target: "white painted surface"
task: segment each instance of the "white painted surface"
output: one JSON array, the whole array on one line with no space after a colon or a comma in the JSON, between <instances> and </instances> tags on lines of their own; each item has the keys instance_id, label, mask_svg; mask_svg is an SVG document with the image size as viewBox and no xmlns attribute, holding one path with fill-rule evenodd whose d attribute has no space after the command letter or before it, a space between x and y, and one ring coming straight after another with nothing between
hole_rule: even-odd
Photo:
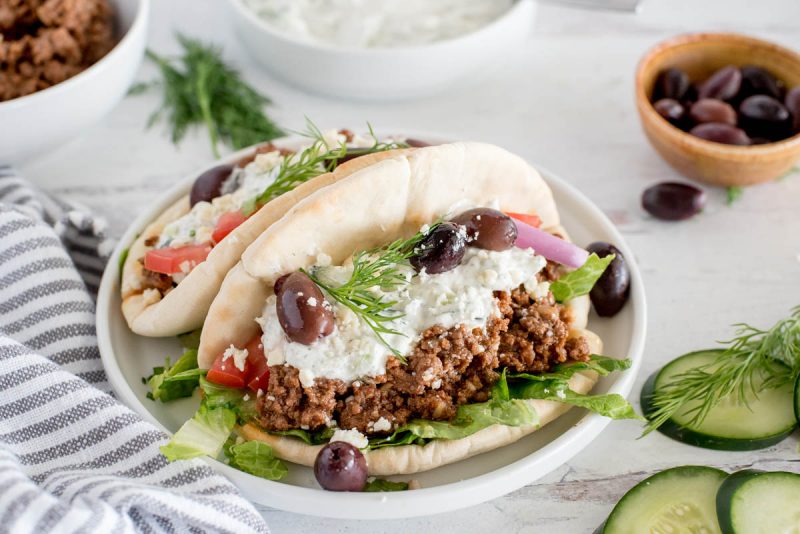
<instances>
[{"instance_id":1,"label":"white painted surface","mask_svg":"<svg viewBox=\"0 0 800 534\"><path fill-rule=\"evenodd\" d=\"M649 147L639 127L633 101L633 74L636 63L647 47L673 34L695 30L741 30L800 50L800 4L795 0L766 0L757 4L748 0L650 0L639 15L584 11L542 3L531 42L511 57L498 59L494 70L440 96L391 104L349 103L308 95L272 79L237 42L220 1L207 0L155 2L149 45L160 52L177 50L171 34L176 30L217 40L250 81L275 100L272 114L281 124L300 129L305 114L321 125L358 127L369 119L376 127L437 131L447 136L491 141L537 162L575 184L612 217L636 253L645 277L649 308L649 328L644 369L633 391L638 392L647 375L675 356L731 335L730 324L741 320L767 327L800 302L800 173L779 182L749 189L733 208L725 207L723 190L710 190L709 206L702 215L685 223L669 224L650 219L638 208L641 189L654 182L679 178ZM797 436L765 451L733 453L700 450L655 435L636 441L640 428L635 422L615 422L582 454L537 483L504 497L464 511L412 520L375 523L319 519L263 509L274 533L305 532L470 532L585 533L597 527L623 492L648 473L678 464L699 463L734 469L745 466L798 471ZM139 211L175 180L212 159L205 135L201 131L174 149L160 126L144 132L147 116L159 102L154 95L127 98L105 121L61 149L23 167L25 174L46 189L78 200L108 215L114 232L120 233ZM154 72L148 66L138 77L147 80Z\"/></svg>"}]
</instances>

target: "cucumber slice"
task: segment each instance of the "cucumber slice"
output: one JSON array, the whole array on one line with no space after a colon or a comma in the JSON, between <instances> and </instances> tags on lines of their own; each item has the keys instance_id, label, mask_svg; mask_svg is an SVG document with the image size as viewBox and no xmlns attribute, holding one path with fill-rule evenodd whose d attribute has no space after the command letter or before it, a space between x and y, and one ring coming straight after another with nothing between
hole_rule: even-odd
<instances>
[{"instance_id":1,"label":"cucumber slice","mask_svg":"<svg viewBox=\"0 0 800 534\"><path fill-rule=\"evenodd\" d=\"M728 476L725 472L714 468L702 466L683 466L665 470L642 481L626 493L613 509L606 522L603 534L681 533L716 534L721 532L717 521L715 498L719 487Z\"/></svg>"},{"instance_id":2,"label":"cucumber slice","mask_svg":"<svg viewBox=\"0 0 800 534\"><path fill-rule=\"evenodd\" d=\"M708 412L708 416L699 424L689 424L691 416L686 413L700 401L689 403L658 429L662 433L681 442L706 448L721 450L752 450L772 446L787 437L797 425L791 384L778 388L760 390L761 379L755 378L756 388L759 392L757 398L749 393L746 404L732 398L724 399ZM643 388L641 396L642 409L646 418L656 410L651 401L654 393L674 376L690 369L713 363L723 350L718 348L686 354L672 361L648 379Z\"/></svg>"},{"instance_id":3,"label":"cucumber slice","mask_svg":"<svg viewBox=\"0 0 800 534\"><path fill-rule=\"evenodd\" d=\"M752 534L795 533L800 532L800 475L787 472L765 472L746 470L728 476L718 490L716 500L717 514L723 534Z\"/></svg>"}]
</instances>

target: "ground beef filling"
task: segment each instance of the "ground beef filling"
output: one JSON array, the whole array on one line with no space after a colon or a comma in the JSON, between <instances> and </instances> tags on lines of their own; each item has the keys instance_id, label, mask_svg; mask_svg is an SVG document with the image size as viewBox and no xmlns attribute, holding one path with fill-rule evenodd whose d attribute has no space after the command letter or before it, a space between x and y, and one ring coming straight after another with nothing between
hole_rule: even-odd
<instances>
[{"instance_id":1,"label":"ground beef filling","mask_svg":"<svg viewBox=\"0 0 800 534\"><path fill-rule=\"evenodd\" d=\"M556 303L551 296L535 302L522 287L510 292L496 292L501 317L491 319L486 328L467 329L462 325L450 329L434 326L425 331L404 365L396 358L389 358L386 374L348 384L338 380L316 379L314 387L304 388L300 383L298 369L287 365L271 367L268 390L258 399L259 422L266 430L283 431L298 428L315 431L335 420L340 428L356 428L362 433L374 435L387 433L382 426L376 430L373 425L383 417L395 428L413 419L447 420L454 418L458 405L486 401L492 386L499 377L498 370L504 367L516 372L546 372L558 363L589 360L590 351L585 337L568 338L572 318L568 309Z\"/></svg>"}]
</instances>

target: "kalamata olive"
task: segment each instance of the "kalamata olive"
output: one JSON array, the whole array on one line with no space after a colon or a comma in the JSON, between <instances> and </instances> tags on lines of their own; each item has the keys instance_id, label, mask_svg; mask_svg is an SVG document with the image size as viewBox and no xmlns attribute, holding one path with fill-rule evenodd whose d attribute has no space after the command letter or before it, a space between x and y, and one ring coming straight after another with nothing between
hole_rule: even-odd
<instances>
[{"instance_id":1,"label":"kalamata olive","mask_svg":"<svg viewBox=\"0 0 800 534\"><path fill-rule=\"evenodd\" d=\"M277 313L279 322L286 335L291 341L309 345L333 332L334 324L334 317L331 309L319 287L305 274L301 272L295 272L280 278L276 281Z\"/></svg>"},{"instance_id":2,"label":"kalamata olive","mask_svg":"<svg viewBox=\"0 0 800 534\"><path fill-rule=\"evenodd\" d=\"M791 117L789 111L776 99L766 95L754 95L747 98L739 105L739 125L751 136L763 137L774 140L782 139L788 137L791 132Z\"/></svg>"},{"instance_id":3,"label":"kalamata olive","mask_svg":"<svg viewBox=\"0 0 800 534\"><path fill-rule=\"evenodd\" d=\"M467 232L464 227L450 222L445 222L436 226L424 239L418 246L414 255L410 259L411 265L418 271L424 269L429 274L435 274L448 271L456 267L461 261L465 253Z\"/></svg>"},{"instance_id":4,"label":"kalamata olive","mask_svg":"<svg viewBox=\"0 0 800 534\"><path fill-rule=\"evenodd\" d=\"M362 491L366 485L368 473L367 464L363 454L355 447L347 442L335 441L327 444L318 452L314 465L314 473L318 482L324 489L332 491Z\"/></svg>"},{"instance_id":5,"label":"kalamata olive","mask_svg":"<svg viewBox=\"0 0 800 534\"><path fill-rule=\"evenodd\" d=\"M685 95L690 86L689 79L685 72L676 68L671 68L661 72L656 80L651 100L656 101L666 98L681 101Z\"/></svg>"},{"instance_id":6,"label":"kalamata olive","mask_svg":"<svg viewBox=\"0 0 800 534\"><path fill-rule=\"evenodd\" d=\"M223 184L229 177L233 169L233 165L220 165L207 170L196 178L191 190L190 197L190 205L193 206L199 202L204 201L209 202L213 199L221 195L221 191Z\"/></svg>"},{"instance_id":7,"label":"kalamata olive","mask_svg":"<svg viewBox=\"0 0 800 534\"><path fill-rule=\"evenodd\" d=\"M663 182L647 188L642 195L642 207L654 217L665 220L680 220L689 218L698 213L704 208L706 201L706 196L704 191L692 185L674 182Z\"/></svg>"},{"instance_id":8,"label":"kalamata olive","mask_svg":"<svg viewBox=\"0 0 800 534\"><path fill-rule=\"evenodd\" d=\"M725 102L719 100L706 98L699 100L693 104L690 110L690 117L696 123L711 123L711 122L728 124L734 126L737 124L737 116L733 107Z\"/></svg>"},{"instance_id":9,"label":"kalamata olive","mask_svg":"<svg viewBox=\"0 0 800 534\"><path fill-rule=\"evenodd\" d=\"M622 254L614 245L604 242L593 242L585 248L588 252L597 254L601 259L612 254L616 255L590 292L590 299L598 315L605 317L615 316L622 308L628 300L630 291L630 273L626 262Z\"/></svg>"},{"instance_id":10,"label":"kalamata olive","mask_svg":"<svg viewBox=\"0 0 800 534\"><path fill-rule=\"evenodd\" d=\"M742 74L739 69L734 66L727 66L717 71L704 82L700 86L698 92L698 98L713 98L721 100L727 100L735 97L739 90L741 85Z\"/></svg>"},{"instance_id":11,"label":"kalamata olive","mask_svg":"<svg viewBox=\"0 0 800 534\"><path fill-rule=\"evenodd\" d=\"M800 133L800 86L792 88L786 95L784 102L785 106L792 116L792 133Z\"/></svg>"},{"instance_id":12,"label":"kalamata olive","mask_svg":"<svg viewBox=\"0 0 800 534\"><path fill-rule=\"evenodd\" d=\"M502 212L488 208L475 208L462 213L451 221L466 228L468 245L484 249L498 251L507 250L513 246L517 237L517 227L509 216Z\"/></svg>"},{"instance_id":13,"label":"kalamata olive","mask_svg":"<svg viewBox=\"0 0 800 534\"><path fill-rule=\"evenodd\" d=\"M418 148L431 146L431 143L421 140L410 138L405 139L405 143L411 147Z\"/></svg>"},{"instance_id":14,"label":"kalamata olive","mask_svg":"<svg viewBox=\"0 0 800 534\"><path fill-rule=\"evenodd\" d=\"M667 98L663 98L654 103L655 110L666 120L675 125L679 125L685 114L685 108L676 100Z\"/></svg>"},{"instance_id":15,"label":"kalamata olive","mask_svg":"<svg viewBox=\"0 0 800 534\"><path fill-rule=\"evenodd\" d=\"M741 68L742 81L737 99L740 101L750 96L757 94L762 94L776 98L780 98L781 93L779 83L775 77L765 69L756 66L748 65Z\"/></svg>"},{"instance_id":16,"label":"kalamata olive","mask_svg":"<svg viewBox=\"0 0 800 534\"><path fill-rule=\"evenodd\" d=\"M729 124L715 123L705 123L696 126L690 130L690 134L705 140L726 144L746 146L750 144L750 140L747 134L742 130Z\"/></svg>"}]
</instances>

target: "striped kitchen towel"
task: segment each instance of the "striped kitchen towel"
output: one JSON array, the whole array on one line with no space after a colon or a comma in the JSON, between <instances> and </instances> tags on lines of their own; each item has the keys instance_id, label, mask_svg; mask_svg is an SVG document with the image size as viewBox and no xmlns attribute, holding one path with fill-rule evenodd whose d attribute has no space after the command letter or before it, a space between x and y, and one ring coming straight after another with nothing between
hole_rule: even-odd
<instances>
[{"instance_id":1,"label":"striped kitchen towel","mask_svg":"<svg viewBox=\"0 0 800 534\"><path fill-rule=\"evenodd\" d=\"M199 460L168 463L157 448L167 440L165 435L113 398L99 356L96 340L93 297L111 244L104 233L105 225L77 206L53 199L32 187L6 167L0 166L0 532L26 533L65 532L268 532L262 518L232 484Z\"/></svg>"}]
</instances>

